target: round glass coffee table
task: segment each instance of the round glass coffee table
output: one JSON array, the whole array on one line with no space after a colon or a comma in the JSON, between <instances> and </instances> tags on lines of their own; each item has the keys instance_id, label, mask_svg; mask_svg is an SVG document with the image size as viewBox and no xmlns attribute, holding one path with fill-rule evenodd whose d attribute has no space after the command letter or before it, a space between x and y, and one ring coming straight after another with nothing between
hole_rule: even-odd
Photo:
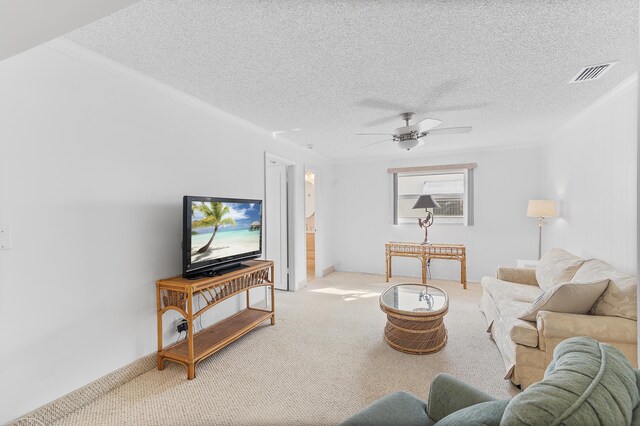
<instances>
[{"instance_id":1,"label":"round glass coffee table","mask_svg":"<svg viewBox=\"0 0 640 426\"><path fill-rule=\"evenodd\" d=\"M387 322L384 333L384 339L392 348L404 352L415 354L427 354L437 352L445 346L447 339L447 331L444 324L444 317L448 310L448 295L441 289L430 285L414 284L397 284L384 291L380 297L380 309L387 314Z\"/></svg>"}]
</instances>

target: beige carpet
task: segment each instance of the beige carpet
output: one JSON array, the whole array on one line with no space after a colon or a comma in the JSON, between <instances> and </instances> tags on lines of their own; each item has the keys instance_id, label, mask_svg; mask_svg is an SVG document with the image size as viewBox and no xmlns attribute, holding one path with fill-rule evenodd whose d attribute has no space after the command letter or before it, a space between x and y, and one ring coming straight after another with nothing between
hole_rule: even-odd
<instances>
[{"instance_id":1,"label":"beige carpet","mask_svg":"<svg viewBox=\"0 0 640 426\"><path fill-rule=\"evenodd\" d=\"M485 331L486 325L478 307L481 290L478 284L471 283L465 291L458 282L432 281L450 295L450 309L445 319L450 337L445 349L433 355L410 355L393 350L382 340L385 316L379 309L378 296L388 285L381 276L338 272L314 281L305 289L296 293L276 292L276 326L264 325L198 365L195 380L187 381L184 366L168 362L165 371L149 371L99 398L59 421L55 425L170 425L271 424L336 424L374 400L390 392L404 389L426 400L430 381L440 372L447 372L499 398L507 398L517 393L517 389L504 379L504 366L497 349ZM415 281L411 279L394 278L394 282Z\"/></svg>"}]
</instances>

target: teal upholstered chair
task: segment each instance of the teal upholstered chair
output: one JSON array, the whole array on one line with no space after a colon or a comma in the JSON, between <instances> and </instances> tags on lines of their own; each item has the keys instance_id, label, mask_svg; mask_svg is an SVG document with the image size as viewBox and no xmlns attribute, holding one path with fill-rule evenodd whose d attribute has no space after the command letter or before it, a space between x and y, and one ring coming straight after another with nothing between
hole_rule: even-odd
<instances>
[{"instance_id":1,"label":"teal upholstered chair","mask_svg":"<svg viewBox=\"0 0 640 426\"><path fill-rule=\"evenodd\" d=\"M441 374L433 380L427 403L405 392L397 392L383 397L345 421L343 426L378 425L535 425L640 425L640 370L634 370L622 352L612 346L600 343L588 337L574 337L563 342L554 350L554 359L548 368L542 381L532 385L511 400L498 400L446 374Z\"/></svg>"}]
</instances>

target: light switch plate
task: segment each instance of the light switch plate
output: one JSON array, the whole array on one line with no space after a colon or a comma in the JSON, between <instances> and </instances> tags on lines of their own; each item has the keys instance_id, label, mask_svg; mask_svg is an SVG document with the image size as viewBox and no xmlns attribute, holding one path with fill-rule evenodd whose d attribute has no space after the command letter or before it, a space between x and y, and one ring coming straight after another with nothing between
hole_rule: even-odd
<instances>
[{"instance_id":1,"label":"light switch plate","mask_svg":"<svg viewBox=\"0 0 640 426\"><path fill-rule=\"evenodd\" d=\"M0 250L12 249L11 248L11 230L7 229L0 229Z\"/></svg>"}]
</instances>

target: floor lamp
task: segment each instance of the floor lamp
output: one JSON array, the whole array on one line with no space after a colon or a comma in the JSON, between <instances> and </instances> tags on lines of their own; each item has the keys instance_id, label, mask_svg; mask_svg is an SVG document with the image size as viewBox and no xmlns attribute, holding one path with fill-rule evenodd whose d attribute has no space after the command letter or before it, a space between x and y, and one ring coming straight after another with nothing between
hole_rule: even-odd
<instances>
[{"instance_id":1,"label":"floor lamp","mask_svg":"<svg viewBox=\"0 0 640 426\"><path fill-rule=\"evenodd\" d=\"M538 259L541 259L542 245L541 241L542 237L542 230L544 223L545 225L544 219L547 217L557 217L556 205L555 201L551 200L531 200L528 202L527 217L537 217L538 219L539 234L538 249Z\"/></svg>"}]
</instances>

